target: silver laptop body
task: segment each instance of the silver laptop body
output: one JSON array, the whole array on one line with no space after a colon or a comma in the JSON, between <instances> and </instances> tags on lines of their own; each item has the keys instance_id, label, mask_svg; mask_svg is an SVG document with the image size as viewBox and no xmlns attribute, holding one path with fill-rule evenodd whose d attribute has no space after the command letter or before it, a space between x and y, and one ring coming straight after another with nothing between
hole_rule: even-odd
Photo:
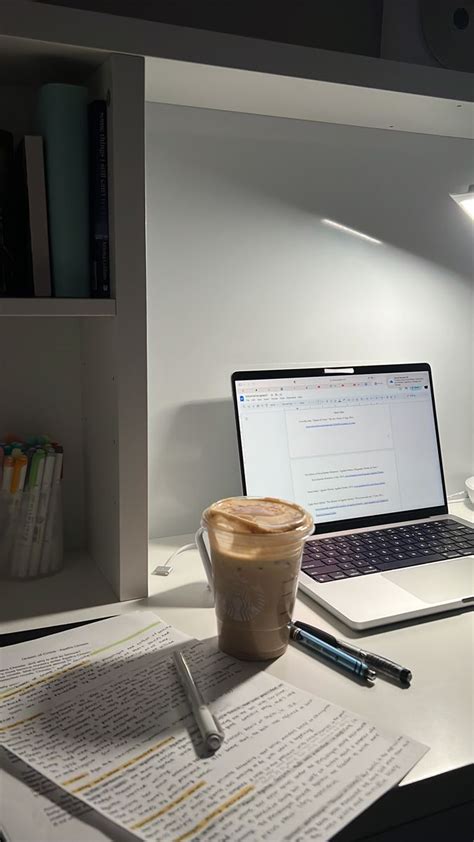
<instances>
[{"instance_id":1,"label":"silver laptop body","mask_svg":"<svg viewBox=\"0 0 474 842\"><path fill-rule=\"evenodd\" d=\"M448 513L431 371L428 363L238 372L231 377L237 428L243 491L250 496L272 496L297 501L313 514L316 534L306 542L299 585L301 590L354 629L363 629L474 605L474 525Z\"/></svg>"}]
</instances>

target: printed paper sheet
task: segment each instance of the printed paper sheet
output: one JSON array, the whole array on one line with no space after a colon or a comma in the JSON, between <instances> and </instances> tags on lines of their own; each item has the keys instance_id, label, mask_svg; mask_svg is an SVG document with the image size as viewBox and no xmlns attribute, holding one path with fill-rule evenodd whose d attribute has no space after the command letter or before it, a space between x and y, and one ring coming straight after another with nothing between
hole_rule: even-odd
<instances>
[{"instance_id":1,"label":"printed paper sheet","mask_svg":"<svg viewBox=\"0 0 474 842\"><path fill-rule=\"evenodd\" d=\"M41 687L43 701L54 699L54 681L37 682L55 673L60 677L62 671L86 659L117 658L133 652L140 637L140 646L169 647L186 640L187 636L170 627L151 611L140 611L71 629L59 634L50 635L26 643L4 648L1 655L0 686L5 694L16 687L32 683L32 697L37 699ZM9 838L14 842L105 842L113 838L117 842L129 842L136 837L120 829L95 811L87 804L70 795L4 748L0 748L0 814ZM69 692L74 693L77 688L77 674L72 670L68 676ZM22 693L24 703L27 697Z\"/></svg>"},{"instance_id":2,"label":"printed paper sheet","mask_svg":"<svg viewBox=\"0 0 474 842\"><path fill-rule=\"evenodd\" d=\"M4 697L3 743L14 753L73 796L80 799L140 839L166 842L242 840L326 840L400 780L427 750L408 738L384 733L356 715L266 675L260 666L245 665L216 651L215 641L183 644L191 669L226 735L222 748L212 757L202 757L201 740L168 652L148 650L142 644L119 659L110 652L104 663L89 662L54 679L54 707L43 699L45 684ZM82 691L64 692L63 681L71 681L74 671Z\"/></svg>"}]
</instances>

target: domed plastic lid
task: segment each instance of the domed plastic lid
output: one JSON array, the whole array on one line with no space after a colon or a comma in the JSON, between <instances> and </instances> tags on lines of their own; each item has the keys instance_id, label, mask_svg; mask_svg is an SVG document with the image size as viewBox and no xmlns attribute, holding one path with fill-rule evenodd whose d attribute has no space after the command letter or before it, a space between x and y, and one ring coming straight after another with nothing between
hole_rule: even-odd
<instances>
[{"instance_id":1,"label":"domed plastic lid","mask_svg":"<svg viewBox=\"0 0 474 842\"><path fill-rule=\"evenodd\" d=\"M203 522L217 529L237 533L250 533L261 534L291 532L297 530L307 530L313 526L312 516L297 504L273 498L234 497L221 500L209 507L203 514Z\"/></svg>"}]
</instances>

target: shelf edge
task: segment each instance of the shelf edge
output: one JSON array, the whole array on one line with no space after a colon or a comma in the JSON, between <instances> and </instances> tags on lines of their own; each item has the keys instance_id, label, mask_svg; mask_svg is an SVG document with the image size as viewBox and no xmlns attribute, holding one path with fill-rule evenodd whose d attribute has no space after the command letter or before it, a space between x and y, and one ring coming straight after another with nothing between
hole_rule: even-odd
<instances>
[{"instance_id":1,"label":"shelf edge","mask_svg":"<svg viewBox=\"0 0 474 842\"><path fill-rule=\"evenodd\" d=\"M116 303L114 299L81 299L41 298L0 298L0 317L114 317L116 313Z\"/></svg>"}]
</instances>

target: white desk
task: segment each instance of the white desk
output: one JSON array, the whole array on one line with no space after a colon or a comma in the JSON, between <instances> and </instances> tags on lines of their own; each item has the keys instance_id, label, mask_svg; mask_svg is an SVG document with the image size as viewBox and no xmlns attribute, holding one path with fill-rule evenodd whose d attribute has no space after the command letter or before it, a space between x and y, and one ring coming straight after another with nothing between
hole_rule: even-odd
<instances>
[{"instance_id":1,"label":"white desk","mask_svg":"<svg viewBox=\"0 0 474 842\"><path fill-rule=\"evenodd\" d=\"M403 733L429 746L430 750L402 782L411 783L473 763L474 721L473 717L474 661L474 614L472 610L358 633L352 631L304 595L299 594L294 614L296 618L311 623L381 654L411 669L414 677L410 687L406 690L378 677L373 687L362 685L314 658L298 647L290 645L285 655L270 665L268 671L277 677L356 712L380 725ZM197 550L190 550L177 557L173 564L173 572L167 577L151 577L149 604L163 618L188 634L201 639L217 635L215 617L201 562ZM151 541L150 556L150 570L166 561L176 548L192 541L192 535ZM465 504L456 504L452 511L467 520L474 521L474 511Z\"/></svg>"},{"instance_id":2,"label":"white desk","mask_svg":"<svg viewBox=\"0 0 474 842\"><path fill-rule=\"evenodd\" d=\"M399 790L394 790L338 835L338 842L351 842L371 835L378 840L402 840L416 827L423 838L456 838L456 829L469 823L472 819L466 816L466 801L472 797L472 784L467 767L474 762L474 614L471 610L361 633L353 632L304 595L299 594L293 616L328 630L340 637L357 640L361 646L382 654L410 668L414 676L411 686L406 689L378 678L372 687L361 684L314 658L300 648L290 645L286 653L267 668L270 673L299 687L356 712L375 723L405 734L429 746L430 750L404 779ZM190 550L175 558L172 573L167 577L151 577L148 603L161 617L199 640L216 635L214 610L197 550ZM192 534L150 542L150 572L157 564L164 564L175 549L192 541ZM453 513L474 522L474 512L468 504L461 503L451 507Z\"/></svg>"},{"instance_id":3,"label":"white desk","mask_svg":"<svg viewBox=\"0 0 474 842\"><path fill-rule=\"evenodd\" d=\"M352 710L382 726L388 726L428 745L430 750L405 779L403 784L411 784L473 763L474 615L472 611L436 617L358 634L350 630L305 596L299 595L294 617L311 622L340 636L351 639L410 668L414 676L411 687L405 690L379 678L372 687L364 686L290 645L286 654L268 667L270 673L293 684ZM191 550L176 558L173 571L168 577L150 576L149 599L120 603L103 600L89 608L53 613L34 614L2 625L2 633L76 622L149 607L179 629L199 639L215 636L216 628L214 611L197 550ZM150 572L157 564L164 563L175 549L192 540L192 536L186 535L150 542ZM474 523L474 510L467 501L450 506L450 511Z\"/></svg>"}]
</instances>

